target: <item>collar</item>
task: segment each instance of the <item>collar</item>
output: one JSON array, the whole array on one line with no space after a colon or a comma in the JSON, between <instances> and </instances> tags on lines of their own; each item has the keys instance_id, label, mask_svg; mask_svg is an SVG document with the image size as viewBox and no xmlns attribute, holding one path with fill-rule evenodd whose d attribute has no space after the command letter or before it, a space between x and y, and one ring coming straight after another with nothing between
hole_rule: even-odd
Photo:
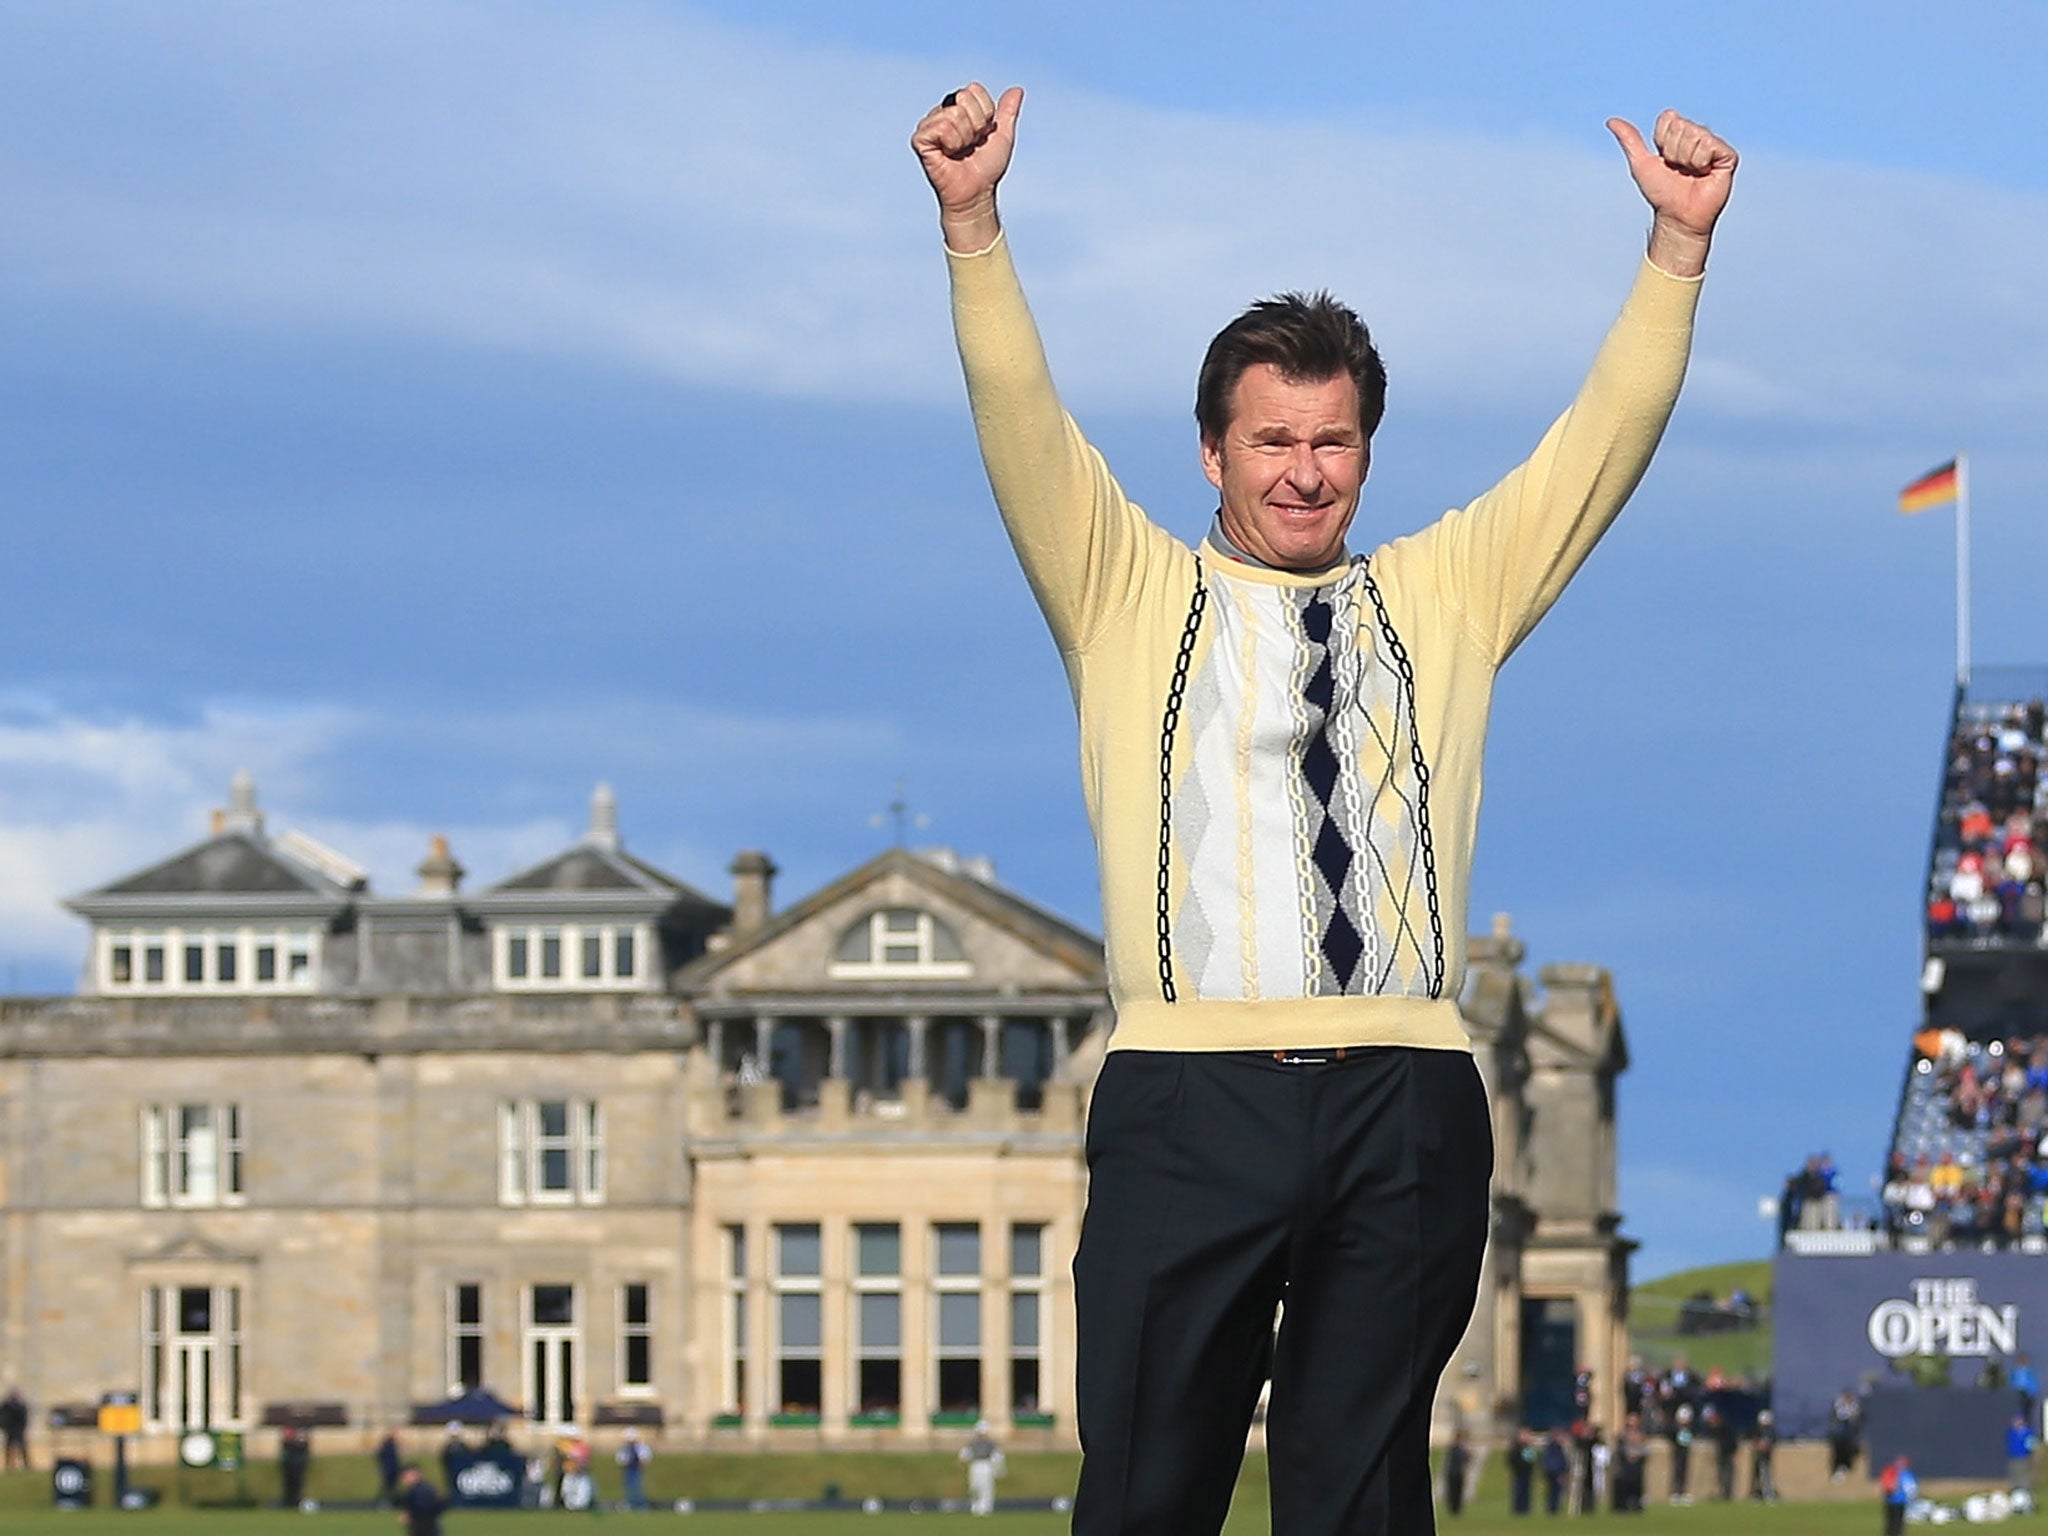
<instances>
[{"instance_id":1,"label":"collar","mask_svg":"<svg viewBox=\"0 0 2048 1536\"><path fill-rule=\"evenodd\" d=\"M1298 576L1321 574L1316 571L1302 571L1272 565L1245 551L1232 540L1225 530L1220 509L1213 515L1211 528L1204 541L1205 546L1223 559L1258 569ZM1325 570L1335 573L1351 562L1349 553L1341 553Z\"/></svg>"}]
</instances>

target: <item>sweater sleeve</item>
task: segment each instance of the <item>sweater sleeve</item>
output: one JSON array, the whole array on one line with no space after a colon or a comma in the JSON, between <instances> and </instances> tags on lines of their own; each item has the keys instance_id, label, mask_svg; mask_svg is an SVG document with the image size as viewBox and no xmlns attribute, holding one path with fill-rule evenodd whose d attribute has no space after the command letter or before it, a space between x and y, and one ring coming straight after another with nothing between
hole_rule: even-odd
<instances>
[{"instance_id":1,"label":"sweater sleeve","mask_svg":"<svg viewBox=\"0 0 2048 1536\"><path fill-rule=\"evenodd\" d=\"M1164 535L1129 501L1102 459L1062 407L1004 239L984 251L965 255L949 252L953 319L977 436L993 495L1033 592L1063 654L1083 653L1104 625L1139 590L1147 557Z\"/></svg>"},{"instance_id":2,"label":"sweater sleeve","mask_svg":"<svg viewBox=\"0 0 2048 1536\"><path fill-rule=\"evenodd\" d=\"M1529 458L1471 504L1447 515L1423 534L1437 590L1476 644L1496 665L1506 660L1548 610L1637 486L1665 428L1684 378L1699 282L1670 276L1646 260L1572 405L1547 431Z\"/></svg>"}]
</instances>

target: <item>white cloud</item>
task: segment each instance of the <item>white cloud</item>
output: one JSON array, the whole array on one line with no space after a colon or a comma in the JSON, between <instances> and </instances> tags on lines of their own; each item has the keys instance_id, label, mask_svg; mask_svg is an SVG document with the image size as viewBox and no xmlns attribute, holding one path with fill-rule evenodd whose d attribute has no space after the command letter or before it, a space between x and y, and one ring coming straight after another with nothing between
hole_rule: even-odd
<instances>
[{"instance_id":1,"label":"white cloud","mask_svg":"<svg viewBox=\"0 0 2048 1536\"><path fill-rule=\"evenodd\" d=\"M851 764L872 775L901 753L899 737L889 724L834 717L753 716L658 701L615 700L489 713L378 714L326 704L209 703L174 721L80 710L43 696L0 695L0 958L62 975L83 956L83 928L61 906L63 899L145 867L206 836L209 810L224 803L235 772L251 771L272 833L297 827L367 867L379 892L405 893L433 835L446 834L476 889L568 845L585 830L584 803L560 800L554 789L567 778L586 786L613 773L645 779L656 768L711 795L762 800L815 791L820 776ZM622 827L629 844L687 878L719 870L730 851L690 840L712 831L688 807L622 798ZM430 746L438 755L431 792L440 801L450 785L484 784L464 811L440 820L406 813L404 784L387 784ZM351 814L361 776L380 774L379 798L400 816ZM550 798L542 811L518 802L541 787ZM525 783L526 795L490 792Z\"/></svg>"},{"instance_id":2,"label":"white cloud","mask_svg":"<svg viewBox=\"0 0 2048 1536\"><path fill-rule=\"evenodd\" d=\"M733 28L675 8L367 3L327 8L102 6L52 9L0 77L19 123L0 173L11 216L0 230L0 261L16 283L192 313L233 328L392 333L576 359L786 398L955 399L929 202L904 143L911 118L957 67ZM1408 399L1550 403L1577 372L1619 296L1643 219L1619 158L1596 122L1573 143L1532 136L1413 134L1158 110L1063 88L1055 79L1033 90L1008 199L1019 248L1069 396L1093 409L1181 400L1212 327L1253 294L1325 283L1354 298L1380 331ZM2048 198L1922 174L1777 159L1752 151L1716 264L1693 408L1845 426L1951 418L1979 433L2028 430L2048 402L2048 307L2033 268L2048 235ZM18 73L55 55L150 104L122 112L60 70Z\"/></svg>"}]
</instances>

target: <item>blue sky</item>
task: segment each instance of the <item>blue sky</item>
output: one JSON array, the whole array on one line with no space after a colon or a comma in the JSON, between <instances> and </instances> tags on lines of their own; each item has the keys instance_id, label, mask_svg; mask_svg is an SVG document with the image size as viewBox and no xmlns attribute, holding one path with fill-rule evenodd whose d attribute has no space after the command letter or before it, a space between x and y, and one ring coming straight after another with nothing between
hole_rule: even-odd
<instances>
[{"instance_id":1,"label":"blue sky","mask_svg":"<svg viewBox=\"0 0 2048 1536\"><path fill-rule=\"evenodd\" d=\"M1537 963L1591 959L1614 969L1634 1055L1623 1089L1623 1202L1643 1273L1764 1250L1755 1200L1810 1150L1832 1149L1858 1185L1876 1165L1916 1003L1917 899L1953 667L1950 520L1892 513L1897 487L1961 448L1973 454L1980 659L2046 663L2048 331L2048 164L2024 140L2048 62L2048 6L1720 5L1707 15L1621 6L807 4L15 4L0 65L0 569L0 980L11 990L68 990L83 933L55 902L191 840L244 763L274 814L361 858L394 891L439 830L482 884L576 835L592 783L613 781L630 846L716 893L734 849L769 848L791 899L869 855L899 777L933 840L993 856L1008 883L1086 922L1097 912L1063 680L988 507L951 355L930 202L904 141L923 107L967 76L1030 90L1006 210L1065 394L1140 502L1188 535L1210 510L1187 414L1195 365L1214 327L1259 293L1328 284L1372 320L1394 380L1359 533L1375 543L1475 494L1520 457L1568 395L1628 282L1644 219L1602 119L1678 106L1734 139L1745 161L1713 265L1688 397L1631 512L1502 679L1472 921L1508 910Z\"/></svg>"}]
</instances>

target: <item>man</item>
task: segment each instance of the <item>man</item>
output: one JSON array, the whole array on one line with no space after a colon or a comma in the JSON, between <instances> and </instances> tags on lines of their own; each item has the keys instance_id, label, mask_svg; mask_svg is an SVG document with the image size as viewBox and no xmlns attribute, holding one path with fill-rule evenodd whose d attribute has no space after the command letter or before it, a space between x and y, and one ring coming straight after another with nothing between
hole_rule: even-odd
<instances>
[{"instance_id":1,"label":"man","mask_svg":"<svg viewBox=\"0 0 2048 1536\"><path fill-rule=\"evenodd\" d=\"M1508 1469L1510 1480L1510 1513L1525 1516L1531 1512L1533 1479L1540 1454L1536 1440L1530 1428L1521 1427L1517 1431L1508 1456Z\"/></svg>"},{"instance_id":2,"label":"man","mask_svg":"<svg viewBox=\"0 0 2048 1536\"><path fill-rule=\"evenodd\" d=\"M1908 1508L1918 1496L1918 1485L1907 1456L1901 1453L1881 1472L1879 1481L1884 1521L1884 1536L1903 1536Z\"/></svg>"},{"instance_id":3,"label":"man","mask_svg":"<svg viewBox=\"0 0 2048 1536\"><path fill-rule=\"evenodd\" d=\"M1462 1513L1468 1484L1472 1471L1472 1455L1466 1431L1461 1427L1454 1432L1453 1440L1446 1450L1441 1471L1443 1502L1454 1516Z\"/></svg>"},{"instance_id":4,"label":"man","mask_svg":"<svg viewBox=\"0 0 2048 1536\"><path fill-rule=\"evenodd\" d=\"M644 1485L645 1469L651 1458L650 1448L641 1437L637 1428L629 1426L624 1432L623 1441L614 1455L621 1472L623 1502L629 1510L645 1510L648 1506Z\"/></svg>"},{"instance_id":5,"label":"man","mask_svg":"<svg viewBox=\"0 0 2048 1536\"><path fill-rule=\"evenodd\" d=\"M2016 1413L2006 1432L2006 1450L2008 1465L2008 1487L2031 1495L2033 1490L2033 1456L2036 1446L2036 1438L2025 1415Z\"/></svg>"},{"instance_id":6,"label":"man","mask_svg":"<svg viewBox=\"0 0 2048 1536\"><path fill-rule=\"evenodd\" d=\"M28 1468L29 1464L26 1439L30 1416L28 1405L16 1387L10 1387L4 1398L0 1398L0 1440L4 1440L4 1470L11 1471Z\"/></svg>"},{"instance_id":7,"label":"man","mask_svg":"<svg viewBox=\"0 0 2048 1536\"><path fill-rule=\"evenodd\" d=\"M1384 397L1385 375L1362 322L1326 295L1257 304L1212 342L1196 388L1201 460L1221 508L1198 552L1146 520L1062 410L1002 238L996 190L1010 164L1023 94L968 85L923 118L911 140L938 202L969 397L996 501L1065 662L1080 719L1086 795L1097 840L1116 1029L1090 1105L1090 1200L1075 1264L1082 1469L1072 1524L1077 1536L1124 1532L1215 1533L1225 1516L1270 1353L1272 1522L1281 1536L1433 1530L1426 1437L1436 1380L1470 1317L1488 1222L1490 1115L1457 1005L1484 730L1495 672L1553 601L1645 469L1682 378L1697 283L1736 162L1732 149L1672 112L1659 119L1654 150L1625 122L1610 124L1654 213L1647 263L1578 400L1525 465L1465 509L1356 561L1346 547ZM1259 208L1274 240L1292 239L1295 209Z\"/></svg>"},{"instance_id":8,"label":"man","mask_svg":"<svg viewBox=\"0 0 2048 1536\"><path fill-rule=\"evenodd\" d=\"M1752 1471L1750 1499L1761 1502L1775 1502L1778 1497L1775 1484L1774 1467L1775 1450L1778 1438L1773 1410L1763 1409L1758 1414L1752 1437Z\"/></svg>"},{"instance_id":9,"label":"man","mask_svg":"<svg viewBox=\"0 0 2048 1536\"><path fill-rule=\"evenodd\" d=\"M959 1459L967 1464L970 1499L970 1513L976 1516L987 1516L994 1512L996 1482L1005 1470L1005 1455L991 1438L989 1422L985 1419L976 1422L973 1436L960 1450Z\"/></svg>"},{"instance_id":10,"label":"man","mask_svg":"<svg viewBox=\"0 0 2048 1536\"><path fill-rule=\"evenodd\" d=\"M398 1484L402 1463L396 1433L388 1430L380 1440L375 1452L375 1459L379 1480L379 1505L395 1506L398 1493Z\"/></svg>"},{"instance_id":11,"label":"man","mask_svg":"<svg viewBox=\"0 0 2048 1536\"><path fill-rule=\"evenodd\" d=\"M309 1432L301 1425L293 1424L285 1427L281 1436L279 1457L280 1469L281 1505L287 1509L297 1509L304 1503L306 1482L310 1468L311 1452Z\"/></svg>"},{"instance_id":12,"label":"man","mask_svg":"<svg viewBox=\"0 0 2048 1536\"><path fill-rule=\"evenodd\" d=\"M416 1463L407 1463L401 1467L398 1479L398 1501L399 1521L409 1536L441 1536L441 1517L447 1506L440 1492L425 1479Z\"/></svg>"}]
</instances>

